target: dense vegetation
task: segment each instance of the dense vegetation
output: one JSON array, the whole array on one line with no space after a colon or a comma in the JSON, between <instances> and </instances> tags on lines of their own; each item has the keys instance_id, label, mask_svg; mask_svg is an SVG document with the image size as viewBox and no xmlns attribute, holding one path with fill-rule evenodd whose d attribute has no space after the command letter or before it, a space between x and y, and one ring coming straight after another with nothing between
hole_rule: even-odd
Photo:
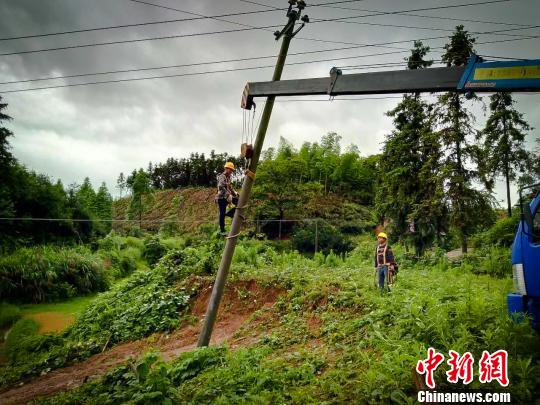
<instances>
[{"instance_id":1,"label":"dense vegetation","mask_svg":"<svg viewBox=\"0 0 540 405\"><path fill-rule=\"evenodd\" d=\"M382 296L373 285L371 266L372 240L357 240L355 249L345 258L317 255L312 260L296 253L277 253L267 242L241 241L230 282L255 279L263 286L281 286L285 292L272 309L263 309L254 315L257 322L258 344L234 350L221 346L184 353L171 363L165 363L154 353L132 360L110 372L102 379L84 385L75 391L50 399L45 403L115 403L129 401L140 403L169 400L190 403L214 401L232 403L245 401L263 403L349 402L363 397L367 402L410 401L415 392L411 371L430 345L445 354L451 349L460 352L470 351L477 360L483 350L493 351L504 347L509 353L510 391L515 402L530 402L540 391L540 369L533 358L539 355L540 339L527 322L517 323L507 317L504 297L512 284L508 277L500 278L477 274L482 266L480 257L471 256L459 263L451 263L442 255L434 253L415 265L398 246L397 253L405 264L392 294ZM161 259L155 270L136 273L125 283L100 296L73 327L60 336L39 337L41 352L35 352L37 343L21 338L20 363L3 370L4 383L85 357L109 344L148 335L152 331L169 330L178 326L178 312L187 307L189 296L195 293L197 284L186 284L190 274L205 275L204 264L215 247L201 245L171 251ZM440 369L436 376L438 389L451 388ZM467 389L481 389L476 377ZM160 300L148 300L152 294L159 294ZM252 334L254 330L249 328L239 333ZM498 390L495 384L488 388Z\"/></svg>"},{"instance_id":2,"label":"dense vegetation","mask_svg":"<svg viewBox=\"0 0 540 405\"><path fill-rule=\"evenodd\" d=\"M10 254L0 257L0 300L8 300L12 302L29 302L36 303L50 301L55 301L89 293L106 290L114 279L124 277L134 271L142 254L142 247L129 247L126 242L115 244L111 236L100 241L101 249L93 253L86 247L69 248L65 247L41 246L30 248L21 248Z\"/></svg>"}]
</instances>

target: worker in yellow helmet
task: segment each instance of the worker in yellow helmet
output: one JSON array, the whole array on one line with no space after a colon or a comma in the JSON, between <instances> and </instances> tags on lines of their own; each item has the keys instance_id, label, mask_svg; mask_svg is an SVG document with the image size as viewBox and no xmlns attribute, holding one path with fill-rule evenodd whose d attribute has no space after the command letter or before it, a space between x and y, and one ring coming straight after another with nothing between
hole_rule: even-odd
<instances>
[{"instance_id":1,"label":"worker in yellow helmet","mask_svg":"<svg viewBox=\"0 0 540 405\"><path fill-rule=\"evenodd\" d=\"M375 252L375 265L376 273L378 276L378 286L381 291L381 293L384 292L384 285L386 280L388 292L390 290L390 286L392 283L394 267L395 263L393 251L387 242L388 238L387 234L384 232L380 232L377 236L378 243Z\"/></svg>"},{"instance_id":2,"label":"worker in yellow helmet","mask_svg":"<svg viewBox=\"0 0 540 405\"><path fill-rule=\"evenodd\" d=\"M220 232L223 237L227 235L225 228L225 217L228 216L233 218L236 207L234 207L227 212L227 207L230 203L236 206L238 202L238 193L232 188L232 175L235 169L235 165L230 161L225 163L224 168L224 172L217 176L217 194L215 200L218 207Z\"/></svg>"}]
</instances>

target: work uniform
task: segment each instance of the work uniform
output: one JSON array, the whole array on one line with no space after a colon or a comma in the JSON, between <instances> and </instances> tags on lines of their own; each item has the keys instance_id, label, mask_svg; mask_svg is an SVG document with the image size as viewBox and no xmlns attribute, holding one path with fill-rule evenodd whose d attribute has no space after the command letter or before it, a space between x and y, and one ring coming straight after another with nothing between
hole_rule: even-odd
<instances>
[{"instance_id":1,"label":"work uniform","mask_svg":"<svg viewBox=\"0 0 540 405\"><path fill-rule=\"evenodd\" d=\"M219 215L219 222L220 230L223 234L225 231L225 216L233 217L235 212L236 207L234 207L228 211L226 210L230 201L234 205L238 204L238 200L236 192L232 189L232 176L227 176L225 172L224 172L217 176L217 187L216 204L218 205Z\"/></svg>"},{"instance_id":2,"label":"work uniform","mask_svg":"<svg viewBox=\"0 0 540 405\"><path fill-rule=\"evenodd\" d=\"M378 285L382 292L384 288L385 279L388 280L389 273L389 266L395 263L393 252L390 246L386 242L383 244L378 244L375 251L375 267L377 271L378 275Z\"/></svg>"}]
</instances>

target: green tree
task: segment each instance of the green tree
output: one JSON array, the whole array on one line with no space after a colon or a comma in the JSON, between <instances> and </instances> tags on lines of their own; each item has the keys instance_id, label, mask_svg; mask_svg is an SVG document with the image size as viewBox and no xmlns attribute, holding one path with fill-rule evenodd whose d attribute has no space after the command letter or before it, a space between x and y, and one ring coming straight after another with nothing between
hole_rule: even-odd
<instances>
[{"instance_id":1,"label":"green tree","mask_svg":"<svg viewBox=\"0 0 540 405\"><path fill-rule=\"evenodd\" d=\"M111 223L113 212L112 197L109 192L104 181L99 188L96 194L95 199L95 205L97 218L101 220L100 227L105 233L110 231L112 227L112 221Z\"/></svg>"},{"instance_id":2,"label":"green tree","mask_svg":"<svg viewBox=\"0 0 540 405\"><path fill-rule=\"evenodd\" d=\"M510 192L510 183L515 180L518 172L522 173L529 167L530 153L524 148L526 132L531 129L527 122L523 119L523 115L513 107L514 101L511 94L506 92L500 92L490 96L490 109L491 113L482 132L484 136L484 165L487 173L492 179L500 175L505 178L507 197L507 208L508 216L512 217L512 208Z\"/></svg>"},{"instance_id":3,"label":"green tree","mask_svg":"<svg viewBox=\"0 0 540 405\"><path fill-rule=\"evenodd\" d=\"M322 175L325 195L329 193L332 187L331 182L335 171L339 165L340 155L341 149L340 144L342 137L335 132L330 132L321 138L321 160L318 165L319 173Z\"/></svg>"},{"instance_id":4,"label":"green tree","mask_svg":"<svg viewBox=\"0 0 540 405\"><path fill-rule=\"evenodd\" d=\"M471 136L475 131L473 127L474 118L465 106L465 96L455 92L450 92L439 96L436 111L439 127L439 139L445 150L446 155L443 164L442 172L445 183L445 192L450 205L450 223L458 231L462 250L466 254L468 245L468 237L484 219L480 214L480 210L485 213L490 202L490 195L473 187L473 182L480 179L480 174L477 169L477 163L479 155L478 148L471 140ZM450 39L450 43L445 46L445 52L442 57L447 66L462 66L466 64L470 56L474 51L475 40L460 24ZM477 98L474 94L468 97Z\"/></svg>"},{"instance_id":5,"label":"green tree","mask_svg":"<svg viewBox=\"0 0 540 405\"><path fill-rule=\"evenodd\" d=\"M126 179L123 172L121 172L117 180L117 187L120 192L120 198L122 198L123 191L126 189Z\"/></svg>"},{"instance_id":6,"label":"green tree","mask_svg":"<svg viewBox=\"0 0 540 405\"><path fill-rule=\"evenodd\" d=\"M12 179L12 173L15 162L14 158L10 151L10 147L8 138L14 135L10 130L3 126L8 121L12 118L3 112L7 107L7 104L2 102L2 98L0 95L0 217L12 217L14 213L14 209L13 202L10 196L9 189L9 185Z\"/></svg>"},{"instance_id":7,"label":"green tree","mask_svg":"<svg viewBox=\"0 0 540 405\"><path fill-rule=\"evenodd\" d=\"M432 106L421 99L419 94L406 94L396 108L386 114L393 119L395 129L386 138L379 164L380 168L380 182L377 190L376 205L380 220L391 219L393 231L399 238L413 243L417 255L421 255L426 248L433 244L444 228L445 211L440 170L442 151L437 138L433 132L433 123ZM430 49L417 40L407 61L409 69L420 69L430 66L432 62L424 59Z\"/></svg>"},{"instance_id":8,"label":"green tree","mask_svg":"<svg viewBox=\"0 0 540 405\"><path fill-rule=\"evenodd\" d=\"M151 198L148 198L152 191L150 182L150 178L146 172L141 168L134 176L131 188L132 199L131 200L128 212L129 219L139 219L139 228L142 228L142 217L143 213L151 202Z\"/></svg>"},{"instance_id":9,"label":"green tree","mask_svg":"<svg viewBox=\"0 0 540 405\"><path fill-rule=\"evenodd\" d=\"M312 183L301 183L299 180L301 174L306 170L305 163L297 157L287 158L283 157L278 159L264 161L259 165L257 173L257 181L255 184L253 193L255 198L259 199L258 216L270 218L277 216L277 218L281 220L285 218L287 212L301 207L318 188Z\"/></svg>"},{"instance_id":10,"label":"green tree","mask_svg":"<svg viewBox=\"0 0 540 405\"><path fill-rule=\"evenodd\" d=\"M96 200L96 194L91 183L89 178L87 176L83 182L83 183L78 189L76 193L76 197L79 201L82 208L92 217L97 217Z\"/></svg>"}]
</instances>

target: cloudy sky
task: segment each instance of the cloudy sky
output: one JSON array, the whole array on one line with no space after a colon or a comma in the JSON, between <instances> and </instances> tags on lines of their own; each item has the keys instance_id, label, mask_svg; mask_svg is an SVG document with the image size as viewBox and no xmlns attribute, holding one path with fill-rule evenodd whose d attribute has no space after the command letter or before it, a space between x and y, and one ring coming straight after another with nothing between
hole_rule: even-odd
<instances>
[{"instance_id":1,"label":"cloudy sky","mask_svg":"<svg viewBox=\"0 0 540 405\"><path fill-rule=\"evenodd\" d=\"M96 186L104 180L113 191L118 174L172 157L183 157L192 152L238 152L242 134L243 113L239 106L242 91L246 81L268 81L273 68L265 68L157 79L19 92L10 91L79 83L256 67L274 65L275 58L259 59L277 54L279 47L272 34L274 28L199 35L194 34L282 25L286 20L284 11L267 11L287 5L285 0L258 0L261 5L235 0L144 0L165 8L130 0L0 0L0 94L9 105L8 112L14 119L8 126L16 133L12 141L14 155L31 169L59 178L67 185L88 176ZM312 62L285 66L283 79L327 76L331 66L364 66L344 73L404 68L400 66L366 68L365 65L402 62L414 39L421 39L432 48L431 58L440 60L442 46L451 32L460 21L477 37L477 53L491 57L520 58L540 58L540 48L537 37L540 0L515 0L464 7L447 7L453 5L483 2L479 0L366 0L362 1L335 1L332 6L308 6L306 12L312 21L293 41L287 63ZM390 98L349 101L308 101L325 97L306 97L304 101L276 101L264 147L277 145L282 135L299 147L303 141L314 142L330 130L342 134L344 146L354 142L365 155L379 152L385 135L392 130L391 120L383 114L394 107L399 100ZM19 39L7 38L111 26L252 11L264 12L225 17L220 20L206 19ZM518 107L535 130L528 135L530 147L540 132L540 94L515 95ZM7 84L12 81L121 70L149 68L196 63L194 66ZM186 34L177 38L26 53L22 52L90 44ZM479 129L486 119L482 107L473 107ZM337 21L315 22L319 20L367 14L372 16ZM253 58L247 61L208 63L239 58ZM299 52L327 50L319 53L293 55ZM376 16L377 12L395 12ZM312 4L331 3L318 0Z\"/></svg>"}]
</instances>

